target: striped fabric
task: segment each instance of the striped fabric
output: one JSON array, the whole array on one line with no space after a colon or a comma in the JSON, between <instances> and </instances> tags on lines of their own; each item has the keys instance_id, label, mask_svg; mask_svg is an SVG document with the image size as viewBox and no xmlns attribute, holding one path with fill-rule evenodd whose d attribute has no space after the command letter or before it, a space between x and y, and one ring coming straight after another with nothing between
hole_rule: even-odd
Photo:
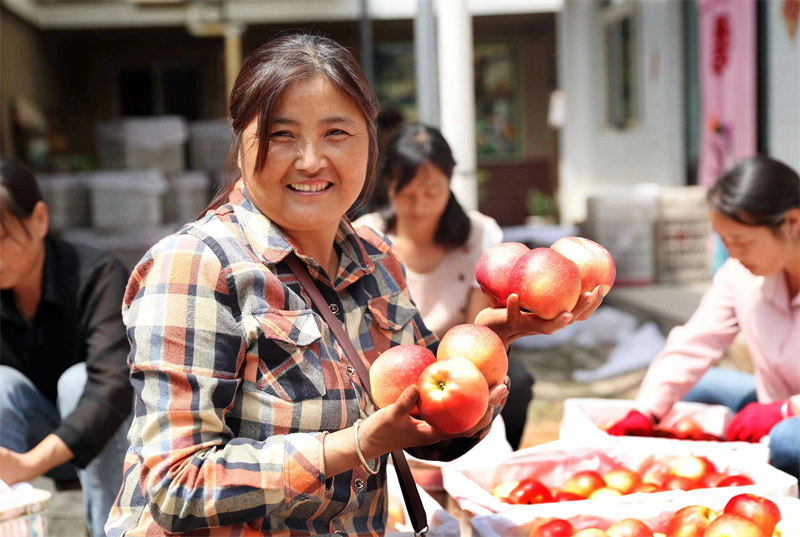
<instances>
[{"instance_id":1,"label":"striped fabric","mask_svg":"<svg viewBox=\"0 0 800 537\"><path fill-rule=\"evenodd\" d=\"M132 345L129 359L135 395L134 421L129 436L131 443L125 462L123 485L106 527L109 537L163 535L170 533L210 536L383 535L386 518L385 463L379 475L369 476L361 467L335 476L325 474L322 449L325 432L342 429L373 410L344 354L283 260L293 249L282 232L253 206L240 182L229 203L159 242L140 261L129 281L122 310ZM425 327L406 289L402 267L382 237L366 229L360 238L345 219L335 240L341 263L333 283L312 259L301 258L346 328L356 348L370 362L390 346L412 343L435 348L437 340ZM452 454L429 452L428 457L452 458Z\"/></svg>"}]
</instances>

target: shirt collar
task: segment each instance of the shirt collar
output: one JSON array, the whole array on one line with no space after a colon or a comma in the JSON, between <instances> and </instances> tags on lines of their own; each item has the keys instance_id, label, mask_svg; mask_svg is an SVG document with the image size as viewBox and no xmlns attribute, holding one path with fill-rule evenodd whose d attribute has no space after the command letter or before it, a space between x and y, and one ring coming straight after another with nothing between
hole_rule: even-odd
<instances>
[{"instance_id":1,"label":"shirt collar","mask_svg":"<svg viewBox=\"0 0 800 537\"><path fill-rule=\"evenodd\" d=\"M280 262L295 249L282 230L267 217L254 205L247 192L243 180L239 179L232 190L229 201L236 219L244 234L246 240L255 254L268 264L274 265ZM348 218L344 217L340 222L335 239L335 245L340 257L339 273L335 277L334 286L336 290L343 288L374 270L375 262L385 258L386 254L360 238L357 234ZM319 272L319 265L311 259L298 255L309 267L314 272Z\"/></svg>"},{"instance_id":2,"label":"shirt collar","mask_svg":"<svg viewBox=\"0 0 800 537\"><path fill-rule=\"evenodd\" d=\"M58 306L62 306L63 302L58 292L58 275L59 275L57 254L54 242L50 235L45 236L45 257L42 274L42 294L40 300L39 307L46 302ZM13 296L13 291L9 289L2 291L2 300L0 300L0 315L5 319L23 319L17 308Z\"/></svg>"},{"instance_id":3,"label":"shirt collar","mask_svg":"<svg viewBox=\"0 0 800 537\"><path fill-rule=\"evenodd\" d=\"M788 309L800 306L800 293L794 297L789 297L789 291L785 276L782 271L777 273L762 277L761 285L763 294L766 300L783 309Z\"/></svg>"}]
</instances>

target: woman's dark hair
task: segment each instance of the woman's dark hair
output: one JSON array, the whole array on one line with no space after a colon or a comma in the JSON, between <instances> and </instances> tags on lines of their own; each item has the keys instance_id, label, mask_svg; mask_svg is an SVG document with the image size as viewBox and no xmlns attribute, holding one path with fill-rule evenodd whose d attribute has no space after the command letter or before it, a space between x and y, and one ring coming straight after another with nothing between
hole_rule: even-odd
<instances>
[{"instance_id":1,"label":"woman's dark hair","mask_svg":"<svg viewBox=\"0 0 800 537\"><path fill-rule=\"evenodd\" d=\"M455 166L455 161L450 147L439 130L433 127L418 123L410 123L400 127L387 144L381 164L380 178L385 185L393 187L395 192L399 192L411 182L417 174L419 169L425 162L429 162L443 173L450 179ZM434 243L447 248L455 248L463 246L467 242L470 232L470 219L456 199L451 189L446 207L439 221L434 238ZM397 223L396 216L392 211L387 218L386 230L393 233Z\"/></svg>"},{"instance_id":2,"label":"woman's dark hair","mask_svg":"<svg viewBox=\"0 0 800 537\"><path fill-rule=\"evenodd\" d=\"M800 207L800 176L787 165L763 155L757 155L739 161L729 170L722 175L710 189L707 196L711 208L725 216L741 224L753 226L765 226L776 232L783 222L788 211L794 208Z\"/></svg>"},{"instance_id":3,"label":"woman's dark hair","mask_svg":"<svg viewBox=\"0 0 800 537\"><path fill-rule=\"evenodd\" d=\"M4 227L4 219L6 215L10 215L21 223L24 231L28 234L24 221L31 216L36 204L43 199L37 182L32 172L23 164L19 161L14 159L1 159L0 164L0 215L0 226Z\"/></svg>"},{"instance_id":4,"label":"woman's dark hair","mask_svg":"<svg viewBox=\"0 0 800 537\"><path fill-rule=\"evenodd\" d=\"M378 155L378 142L375 122L378 112L378 103L374 93L358 63L350 52L340 44L326 37L304 33L295 33L274 38L257 49L247 57L237 77L231 92L229 109L232 122L233 140L227 158L223 183L207 208L213 209L227 202L231 188L239 177L238 160L244 130L254 119L258 119L257 136L260 141L269 141L269 130L276 105L290 84L305 77L321 75L352 99L363 114L367 123L369 140L369 161L365 183L356 206L368 198L373 188ZM264 168L270 143L260 143L255 165L255 172Z\"/></svg>"}]
</instances>

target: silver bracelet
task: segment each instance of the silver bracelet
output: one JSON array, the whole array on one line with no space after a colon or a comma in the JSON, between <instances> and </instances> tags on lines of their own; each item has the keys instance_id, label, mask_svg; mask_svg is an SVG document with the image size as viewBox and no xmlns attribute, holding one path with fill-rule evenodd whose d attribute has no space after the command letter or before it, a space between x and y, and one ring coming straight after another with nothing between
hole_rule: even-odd
<instances>
[{"instance_id":1,"label":"silver bracelet","mask_svg":"<svg viewBox=\"0 0 800 537\"><path fill-rule=\"evenodd\" d=\"M371 475L376 475L379 471L381 462L379 457L375 458L376 464L374 469L371 468L364 457L360 447L359 438L358 432L360 423L362 420L360 417L354 424L354 436L356 451L362 465L367 473Z\"/></svg>"}]
</instances>

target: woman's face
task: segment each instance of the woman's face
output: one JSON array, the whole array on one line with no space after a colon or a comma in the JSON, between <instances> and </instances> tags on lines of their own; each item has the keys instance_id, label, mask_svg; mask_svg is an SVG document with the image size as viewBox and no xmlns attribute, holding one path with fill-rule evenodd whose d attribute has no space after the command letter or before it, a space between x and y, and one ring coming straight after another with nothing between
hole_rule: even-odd
<instances>
[{"instance_id":1,"label":"woman's face","mask_svg":"<svg viewBox=\"0 0 800 537\"><path fill-rule=\"evenodd\" d=\"M37 263L44 249L43 236L39 232L35 218L28 218L23 222L5 213L0 228L0 289L6 290L15 288L22 282L28 280L35 271Z\"/></svg>"},{"instance_id":2,"label":"woman's face","mask_svg":"<svg viewBox=\"0 0 800 537\"><path fill-rule=\"evenodd\" d=\"M396 216L398 225L406 229L428 229L431 233L435 232L450 197L449 178L446 174L427 160L419 168L414 178L399 191L390 188L390 197Z\"/></svg>"},{"instance_id":3,"label":"woman's face","mask_svg":"<svg viewBox=\"0 0 800 537\"><path fill-rule=\"evenodd\" d=\"M736 259L752 273L758 276L765 276L777 273L783 270L796 254L792 252L797 247L797 243L785 238L776 235L768 228L764 226L748 226L735 221L712 209L710 218L713 229L718 233L730 256Z\"/></svg>"},{"instance_id":4,"label":"woman's face","mask_svg":"<svg viewBox=\"0 0 800 537\"><path fill-rule=\"evenodd\" d=\"M366 178L369 153L369 137L366 119L354 102L323 77L314 76L300 79L290 84L276 106L268 140L259 140L257 136L257 119L250 123L243 133L240 165L247 191L255 204L261 211L291 237L299 233L330 231L335 234L342 217L359 196ZM269 143L268 155L263 169L255 173L254 168L259 143Z\"/></svg>"}]
</instances>

